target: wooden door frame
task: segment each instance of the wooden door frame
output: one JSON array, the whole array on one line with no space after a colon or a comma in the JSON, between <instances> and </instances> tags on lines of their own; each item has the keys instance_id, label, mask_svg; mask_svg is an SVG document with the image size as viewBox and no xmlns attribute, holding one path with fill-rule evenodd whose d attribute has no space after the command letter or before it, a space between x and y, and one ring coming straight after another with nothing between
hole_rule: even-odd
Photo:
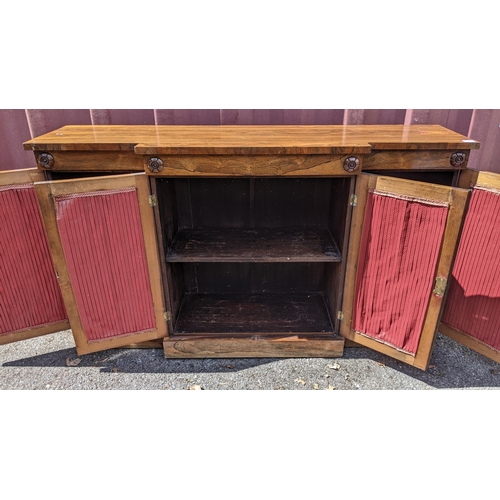
<instances>
[{"instance_id":1,"label":"wooden door frame","mask_svg":"<svg viewBox=\"0 0 500 500\"><path fill-rule=\"evenodd\" d=\"M432 293L428 304L421 336L415 356L401 351L395 348L356 332L351 329L358 262L365 210L369 189L376 189L385 192L423 199L435 200L447 203L449 207L443 239L434 280L438 277L449 278L462 222L463 214L468 197L468 191L451 187L372 174L362 173L357 179L356 191L357 197L357 205L353 211L353 215L349 243L343 305L343 318L340 331L341 335L347 339L392 357L398 360L423 370L427 369L435 338L443 304L443 297Z\"/></svg>"},{"instance_id":2,"label":"wooden door frame","mask_svg":"<svg viewBox=\"0 0 500 500\"><path fill-rule=\"evenodd\" d=\"M40 336L70 329L69 319L66 319L47 325L38 326L24 330L2 335L0 337L0 345L3 345ZM28 169L24 169L9 171L0 171L0 187L30 184L34 185L35 182L45 181L45 174L33 167Z\"/></svg>"},{"instance_id":3,"label":"wooden door frame","mask_svg":"<svg viewBox=\"0 0 500 500\"><path fill-rule=\"evenodd\" d=\"M18 184L33 184L36 182L40 182L45 180L44 172L40 171L35 168L27 168L29 169L24 169L8 171L0 171L0 187Z\"/></svg>"},{"instance_id":4,"label":"wooden door frame","mask_svg":"<svg viewBox=\"0 0 500 500\"><path fill-rule=\"evenodd\" d=\"M447 325L439 323L439 332L486 357L500 363L500 352L488 345L462 331ZM459 188L469 189L471 193L474 186L478 186L488 190L500 190L500 174L491 172L480 171L478 170L468 169L461 172L458 183Z\"/></svg>"},{"instance_id":5,"label":"wooden door frame","mask_svg":"<svg viewBox=\"0 0 500 500\"><path fill-rule=\"evenodd\" d=\"M161 287L161 275L153 211L148 200L150 192L147 176L142 173L109 176L35 183L35 186L50 246L59 280L64 301L76 344L76 348L79 355L151 340L165 337L167 333L166 328L164 303ZM155 331L140 332L125 336L89 343L84 332L70 278L56 219L55 198L62 196L79 193L86 193L107 190L117 190L130 187L134 187L136 191L142 225L149 276L155 315L156 327Z\"/></svg>"}]
</instances>

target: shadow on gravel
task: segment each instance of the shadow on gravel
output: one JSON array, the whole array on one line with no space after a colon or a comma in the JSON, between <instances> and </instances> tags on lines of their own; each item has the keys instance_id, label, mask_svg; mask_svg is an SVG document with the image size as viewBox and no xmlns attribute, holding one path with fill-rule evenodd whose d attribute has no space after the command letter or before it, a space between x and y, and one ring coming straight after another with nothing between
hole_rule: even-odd
<instances>
[{"instance_id":1,"label":"shadow on gravel","mask_svg":"<svg viewBox=\"0 0 500 500\"><path fill-rule=\"evenodd\" d=\"M228 359L165 359L162 349L112 349L93 354L89 354L78 357L74 348L70 348L45 354L3 363L2 367L68 367L68 369L97 368L102 372L141 373L225 373L238 371L275 362L276 358L250 358Z\"/></svg>"},{"instance_id":2,"label":"shadow on gravel","mask_svg":"<svg viewBox=\"0 0 500 500\"><path fill-rule=\"evenodd\" d=\"M161 349L115 349L87 355L78 358L74 348L70 348L4 363L3 367L67 367L72 370L90 367L98 369L102 372L117 373L232 373L267 364L279 362L277 358L200 359L165 359ZM338 362L342 364L342 369L348 372L354 368L356 360L373 362L392 371L393 378L411 377L437 389L482 388L500 388L500 365L438 333L429 368L426 372L406 365L384 355L366 348L345 348L343 358L338 358Z\"/></svg>"},{"instance_id":3,"label":"shadow on gravel","mask_svg":"<svg viewBox=\"0 0 500 500\"><path fill-rule=\"evenodd\" d=\"M438 389L456 389L479 388L500 388L500 364L499 364L438 333L434 348L427 371L420 370L400 362L394 359L366 348L351 348L345 349L343 359L370 359L389 368L394 370L400 374L423 382Z\"/></svg>"}]
</instances>

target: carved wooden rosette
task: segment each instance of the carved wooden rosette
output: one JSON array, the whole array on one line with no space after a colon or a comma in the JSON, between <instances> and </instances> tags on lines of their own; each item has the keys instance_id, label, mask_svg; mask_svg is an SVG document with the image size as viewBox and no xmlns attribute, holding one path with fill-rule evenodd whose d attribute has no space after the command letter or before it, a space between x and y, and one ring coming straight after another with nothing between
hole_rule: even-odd
<instances>
[{"instance_id":1,"label":"carved wooden rosette","mask_svg":"<svg viewBox=\"0 0 500 500\"><path fill-rule=\"evenodd\" d=\"M450 162L453 167L459 168L465 165L466 161L466 154L462 152L456 152L451 155Z\"/></svg>"},{"instance_id":2,"label":"carved wooden rosette","mask_svg":"<svg viewBox=\"0 0 500 500\"><path fill-rule=\"evenodd\" d=\"M47 153L40 153L37 157L37 165L41 168L45 169L49 169L53 167L55 162L54 158L51 154Z\"/></svg>"},{"instance_id":3,"label":"carved wooden rosette","mask_svg":"<svg viewBox=\"0 0 500 500\"><path fill-rule=\"evenodd\" d=\"M158 173L162 171L164 167L164 161L157 157L152 157L148 159L147 164L148 169L153 173Z\"/></svg>"},{"instance_id":4,"label":"carved wooden rosette","mask_svg":"<svg viewBox=\"0 0 500 500\"><path fill-rule=\"evenodd\" d=\"M353 157L346 158L343 165L344 169L348 172L353 172L359 169L360 161L358 158L353 156Z\"/></svg>"}]
</instances>

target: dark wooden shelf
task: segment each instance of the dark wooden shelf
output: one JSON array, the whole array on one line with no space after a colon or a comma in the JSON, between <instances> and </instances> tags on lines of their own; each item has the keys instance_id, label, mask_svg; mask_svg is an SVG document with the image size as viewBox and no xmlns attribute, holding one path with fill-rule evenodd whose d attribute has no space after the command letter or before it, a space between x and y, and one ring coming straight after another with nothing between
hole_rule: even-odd
<instances>
[{"instance_id":1,"label":"dark wooden shelf","mask_svg":"<svg viewBox=\"0 0 500 500\"><path fill-rule=\"evenodd\" d=\"M184 299L175 328L175 335L200 334L237 334L248 335L265 334L269 335L296 334L333 334L333 327L327 309L323 294L319 293L239 294L210 294L186 293Z\"/></svg>"},{"instance_id":2,"label":"dark wooden shelf","mask_svg":"<svg viewBox=\"0 0 500 500\"><path fill-rule=\"evenodd\" d=\"M329 231L325 229L293 228L263 228L241 229L230 228L226 229L193 229L179 230L166 257L167 262L341 262L341 254Z\"/></svg>"}]
</instances>

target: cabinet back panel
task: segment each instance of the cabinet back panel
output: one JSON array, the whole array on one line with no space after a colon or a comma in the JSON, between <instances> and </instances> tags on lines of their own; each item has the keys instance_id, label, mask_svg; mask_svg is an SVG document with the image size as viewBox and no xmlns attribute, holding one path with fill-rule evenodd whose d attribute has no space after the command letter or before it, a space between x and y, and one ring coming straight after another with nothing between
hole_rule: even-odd
<instances>
[{"instance_id":1,"label":"cabinet back panel","mask_svg":"<svg viewBox=\"0 0 500 500\"><path fill-rule=\"evenodd\" d=\"M177 208L178 204L176 191L183 188L178 184L171 180L167 179L162 182L159 182L155 179L154 179L157 197L162 202L158 204L158 210L160 218L160 224L162 229L163 241L165 248L167 252L178 229L178 212Z\"/></svg>"},{"instance_id":2,"label":"cabinet back panel","mask_svg":"<svg viewBox=\"0 0 500 500\"><path fill-rule=\"evenodd\" d=\"M155 178L157 186L161 186L166 182L175 184L175 198L177 217L177 226L189 228L193 227L193 222L191 208L191 199L190 182L189 178L171 179ZM169 202L164 200L161 194L158 201L161 206L164 202L168 203Z\"/></svg>"},{"instance_id":3,"label":"cabinet back panel","mask_svg":"<svg viewBox=\"0 0 500 500\"><path fill-rule=\"evenodd\" d=\"M343 193L349 186L349 179L339 178L325 178L319 179L303 178L194 178L166 179L159 178L155 180L159 188L159 203L162 204L167 193L161 186L165 182L175 182L175 197L177 209L177 219L179 228L235 228L258 227L328 227L331 216L331 207L332 185L336 186L337 195L343 198ZM343 218L336 217L341 223Z\"/></svg>"},{"instance_id":4,"label":"cabinet back panel","mask_svg":"<svg viewBox=\"0 0 500 500\"><path fill-rule=\"evenodd\" d=\"M261 178L255 180L255 227L327 226L330 199L331 179L305 179Z\"/></svg>"},{"instance_id":5,"label":"cabinet back panel","mask_svg":"<svg viewBox=\"0 0 500 500\"><path fill-rule=\"evenodd\" d=\"M250 179L228 179L189 179L192 223L192 228L213 227L250 227ZM190 217L181 216L182 220Z\"/></svg>"},{"instance_id":6,"label":"cabinet back panel","mask_svg":"<svg viewBox=\"0 0 500 500\"><path fill-rule=\"evenodd\" d=\"M349 202L349 196L355 187L353 185L351 190L352 178L343 178L339 179L334 179L331 188L329 212L327 225L341 252L343 252L344 243L348 236L348 232L346 232L346 221L350 219L350 214L348 213L350 209Z\"/></svg>"},{"instance_id":7,"label":"cabinet back panel","mask_svg":"<svg viewBox=\"0 0 500 500\"><path fill-rule=\"evenodd\" d=\"M325 290L326 284L326 263L189 263L173 265L181 266L184 271L185 286L186 292L211 293L256 293L321 292Z\"/></svg>"}]
</instances>

